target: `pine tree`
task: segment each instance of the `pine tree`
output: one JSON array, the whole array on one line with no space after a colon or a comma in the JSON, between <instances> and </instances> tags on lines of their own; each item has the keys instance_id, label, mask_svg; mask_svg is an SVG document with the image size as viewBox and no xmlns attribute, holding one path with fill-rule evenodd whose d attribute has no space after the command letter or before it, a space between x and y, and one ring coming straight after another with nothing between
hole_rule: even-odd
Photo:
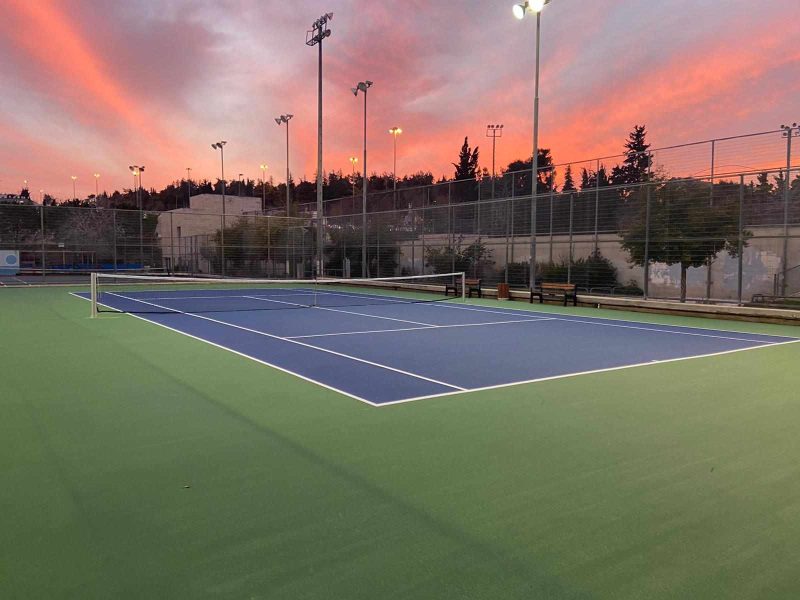
<instances>
[{"instance_id":1,"label":"pine tree","mask_svg":"<svg viewBox=\"0 0 800 600\"><path fill-rule=\"evenodd\" d=\"M568 164L565 171L564 182L562 188L562 192L571 192L576 190L573 178L571 165Z\"/></svg>"},{"instance_id":2,"label":"pine tree","mask_svg":"<svg viewBox=\"0 0 800 600\"><path fill-rule=\"evenodd\" d=\"M456 170L454 177L455 180L472 180L476 179L478 167L479 151L478 147L471 149L468 142L468 137L465 137L464 142L460 150L458 163L452 163Z\"/></svg>"},{"instance_id":3,"label":"pine tree","mask_svg":"<svg viewBox=\"0 0 800 600\"><path fill-rule=\"evenodd\" d=\"M633 130L629 133L628 138L624 145L625 149L623 163L614 167L611 176L611 181L615 185L623 185L639 183L649 179L652 155L649 151L650 144L646 143L646 125L634 125Z\"/></svg>"}]
</instances>

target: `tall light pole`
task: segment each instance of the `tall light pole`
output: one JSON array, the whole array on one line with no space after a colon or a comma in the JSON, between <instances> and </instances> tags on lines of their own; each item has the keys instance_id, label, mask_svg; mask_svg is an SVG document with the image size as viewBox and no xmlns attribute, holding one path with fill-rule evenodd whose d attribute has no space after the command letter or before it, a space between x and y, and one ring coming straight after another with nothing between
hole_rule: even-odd
<instances>
[{"instance_id":1,"label":"tall light pole","mask_svg":"<svg viewBox=\"0 0 800 600\"><path fill-rule=\"evenodd\" d=\"M186 168L187 174L187 207L189 206L191 197L191 169L192 168L188 167Z\"/></svg>"},{"instance_id":2,"label":"tall light pole","mask_svg":"<svg viewBox=\"0 0 800 600\"><path fill-rule=\"evenodd\" d=\"M73 185L73 200L77 201L76 188L76 181L77 177L73 175L72 174L71 178Z\"/></svg>"},{"instance_id":3,"label":"tall light pole","mask_svg":"<svg viewBox=\"0 0 800 600\"><path fill-rule=\"evenodd\" d=\"M363 92L364 98L363 140L363 165L362 170L363 174L362 181L362 278L367 278L367 196L368 186L367 163L367 91L373 85L372 81L367 80L359 83L350 89L356 97L359 91Z\"/></svg>"},{"instance_id":4,"label":"tall light pole","mask_svg":"<svg viewBox=\"0 0 800 600\"><path fill-rule=\"evenodd\" d=\"M238 175L239 179L239 185L238 196L241 197L242 195L242 189L243 177L243 173L239 173Z\"/></svg>"},{"instance_id":5,"label":"tall light pole","mask_svg":"<svg viewBox=\"0 0 800 600\"><path fill-rule=\"evenodd\" d=\"M786 275L789 268L788 258L789 242L789 213L791 194L791 167L792 141L793 137L800 137L800 125L796 122L791 125L781 125L782 135L787 141L787 150L786 173L784 181L784 208L783 231L783 247L781 283L780 294L785 296L787 287L786 282Z\"/></svg>"},{"instance_id":6,"label":"tall light pole","mask_svg":"<svg viewBox=\"0 0 800 600\"><path fill-rule=\"evenodd\" d=\"M268 169L268 165L264 164L260 164L260 168L262 172L262 214L264 214L266 210L266 170Z\"/></svg>"},{"instance_id":7,"label":"tall light pole","mask_svg":"<svg viewBox=\"0 0 800 600\"><path fill-rule=\"evenodd\" d=\"M389 133L393 136L393 189L395 197L395 205L396 203L397 179L397 137L402 133L402 129L396 126L389 129Z\"/></svg>"},{"instance_id":8,"label":"tall light pole","mask_svg":"<svg viewBox=\"0 0 800 600\"><path fill-rule=\"evenodd\" d=\"M323 121L322 78L322 45L323 40L332 34L327 24L333 17L333 13L326 13L313 23L312 30L307 32L306 45L311 46L318 45L318 144L317 169L317 276L321 277L323 273L323 215L324 211L323 200L323 153L322 140L323 134L322 125Z\"/></svg>"},{"instance_id":9,"label":"tall light pole","mask_svg":"<svg viewBox=\"0 0 800 600\"><path fill-rule=\"evenodd\" d=\"M496 140L502 137L503 129L503 124L491 124L487 126L487 130L486 137L492 138L492 199L495 199L495 186L496 172L495 168L496 162L495 160L496 156Z\"/></svg>"},{"instance_id":10,"label":"tall light pole","mask_svg":"<svg viewBox=\"0 0 800 600\"><path fill-rule=\"evenodd\" d=\"M224 277L225 274L225 257L224 234L226 210L226 197L225 199L226 185L224 171L224 146L227 142L223 140L212 144L211 148L220 150L221 166L222 204L222 224L220 240L221 256L221 272Z\"/></svg>"},{"instance_id":11,"label":"tall light pole","mask_svg":"<svg viewBox=\"0 0 800 600\"><path fill-rule=\"evenodd\" d=\"M290 209L290 178L289 155L289 121L295 116L291 114L284 114L274 119L279 127L282 123L286 125L286 214L288 218L291 212Z\"/></svg>"},{"instance_id":12,"label":"tall light pole","mask_svg":"<svg viewBox=\"0 0 800 600\"><path fill-rule=\"evenodd\" d=\"M535 60L534 107L533 122L533 144L531 190L531 227L530 250L530 290L535 289L536 265L536 222L538 182L538 135L539 121L538 117L539 105L540 42L541 20L541 12L543 8L551 0L528 0L513 7L513 13L516 18L521 20L529 13L536 13Z\"/></svg>"},{"instance_id":13,"label":"tall light pole","mask_svg":"<svg viewBox=\"0 0 800 600\"><path fill-rule=\"evenodd\" d=\"M145 167L143 166L132 165L128 168L132 172L134 179L134 186L136 195L138 211L139 211L139 220L140 230L139 234L140 246L140 259L141 267L144 266L143 238L143 219L141 193L141 174Z\"/></svg>"},{"instance_id":14,"label":"tall light pole","mask_svg":"<svg viewBox=\"0 0 800 600\"><path fill-rule=\"evenodd\" d=\"M95 177L96 187L95 200L97 203L97 200L99 196L99 182L100 174L98 173L93 173L94 179Z\"/></svg>"},{"instance_id":15,"label":"tall light pole","mask_svg":"<svg viewBox=\"0 0 800 600\"><path fill-rule=\"evenodd\" d=\"M358 158L351 156L349 160L352 166L352 172L351 179L353 190L353 199L355 199L356 181L356 165L358 162Z\"/></svg>"}]
</instances>

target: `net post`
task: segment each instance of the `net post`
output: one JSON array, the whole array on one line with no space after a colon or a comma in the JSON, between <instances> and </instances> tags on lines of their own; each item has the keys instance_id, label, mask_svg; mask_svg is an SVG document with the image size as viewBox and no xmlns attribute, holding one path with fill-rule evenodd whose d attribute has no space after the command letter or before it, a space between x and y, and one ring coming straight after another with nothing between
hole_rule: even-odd
<instances>
[{"instance_id":1,"label":"net post","mask_svg":"<svg viewBox=\"0 0 800 600\"><path fill-rule=\"evenodd\" d=\"M90 275L90 291L91 307L90 318L96 318L98 313L97 306L97 298L98 294L97 285L97 273L93 271Z\"/></svg>"},{"instance_id":2,"label":"net post","mask_svg":"<svg viewBox=\"0 0 800 600\"><path fill-rule=\"evenodd\" d=\"M462 302L466 303L466 274L467 273L463 272L460 274L461 280L461 296Z\"/></svg>"}]
</instances>

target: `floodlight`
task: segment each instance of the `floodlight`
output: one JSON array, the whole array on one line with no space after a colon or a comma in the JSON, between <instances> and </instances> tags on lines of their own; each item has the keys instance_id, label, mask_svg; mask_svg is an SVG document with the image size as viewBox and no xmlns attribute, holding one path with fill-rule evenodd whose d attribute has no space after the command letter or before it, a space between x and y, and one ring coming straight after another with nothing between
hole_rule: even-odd
<instances>
[{"instance_id":1,"label":"floodlight","mask_svg":"<svg viewBox=\"0 0 800 600\"><path fill-rule=\"evenodd\" d=\"M514 17L520 20L524 18L526 10L526 5L521 4L517 4L513 6L513 13Z\"/></svg>"}]
</instances>

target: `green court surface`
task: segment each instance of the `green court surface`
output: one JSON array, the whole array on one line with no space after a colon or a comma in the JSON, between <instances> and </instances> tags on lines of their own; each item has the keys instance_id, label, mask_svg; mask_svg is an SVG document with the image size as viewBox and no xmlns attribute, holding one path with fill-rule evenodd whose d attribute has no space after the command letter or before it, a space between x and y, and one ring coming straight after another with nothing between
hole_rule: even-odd
<instances>
[{"instance_id":1,"label":"green court surface","mask_svg":"<svg viewBox=\"0 0 800 600\"><path fill-rule=\"evenodd\" d=\"M89 303L68 295L70 288L0 289L0 598L365 598L541 599L545 598L800 598L800 343L375 408L271 368L123 314L88 319ZM796 336L799 328L550 307L548 311ZM476 339L489 352L503 352L503 339Z\"/></svg>"}]
</instances>

